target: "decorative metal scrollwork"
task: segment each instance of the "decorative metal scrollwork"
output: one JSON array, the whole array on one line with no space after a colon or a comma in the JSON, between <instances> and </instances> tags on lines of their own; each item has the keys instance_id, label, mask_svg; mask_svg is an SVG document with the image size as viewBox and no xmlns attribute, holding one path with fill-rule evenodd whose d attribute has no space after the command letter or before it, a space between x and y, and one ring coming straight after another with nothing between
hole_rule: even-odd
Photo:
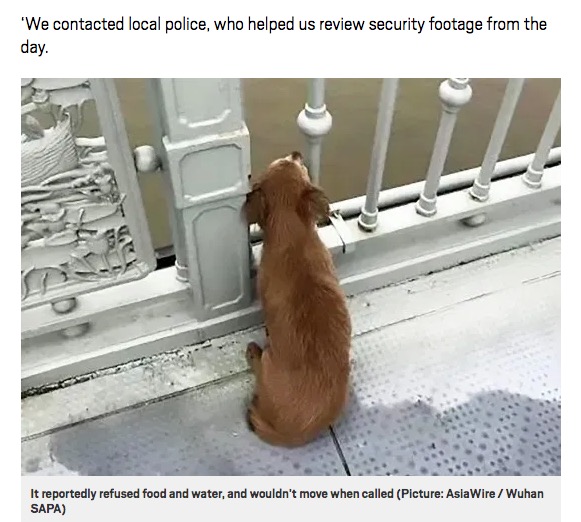
<instances>
[{"instance_id":1,"label":"decorative metal scrollwork","mask_svg":"<svg viewBox=\"0 0 581 522\"><path fill-rule=\"evenodd\" d=\"M23 305L32 301L37 304L71 296L86 291L80 283L115 281L132 270L138 259L124 212L124 202L126 195L119 190L114 170L108 161L108 153L104 136L88 137L80 135L87 103L94 103L89 81L85 79L23 79L21 87L21 298Z\"/></svg>"}]
</instances>

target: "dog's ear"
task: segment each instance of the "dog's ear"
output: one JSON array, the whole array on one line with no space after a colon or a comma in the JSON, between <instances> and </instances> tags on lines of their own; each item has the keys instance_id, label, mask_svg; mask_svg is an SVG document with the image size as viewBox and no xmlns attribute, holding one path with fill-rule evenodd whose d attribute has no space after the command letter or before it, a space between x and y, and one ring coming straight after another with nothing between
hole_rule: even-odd
<instances>
[{"instance_id":1,"label":"dog's ear","mask_svg":"<svg viewBox=\"0 0 581 522\"><path fill-rule=\"evenodd\" d=\"M313 185L311 185L303 191L299 204L299 214L308 220L317 223L324 220L329 217L331 213L330 208L330 203L327 197L324 193L322 189Z\"/></svg>"},{"instance_id":2,"label":"dog's ear","mask_svg":"<svg viewBox=\"0 0 581 522\"><path fill-rule=\"evenodd\" d=\"M267 208L265 196L263 191L259 184L255 182L252 186L251 192L248 193L244 207L246 218L249 224L256 223L261 227L263 227L267 216Z\"/></svg>"}]
</instances>

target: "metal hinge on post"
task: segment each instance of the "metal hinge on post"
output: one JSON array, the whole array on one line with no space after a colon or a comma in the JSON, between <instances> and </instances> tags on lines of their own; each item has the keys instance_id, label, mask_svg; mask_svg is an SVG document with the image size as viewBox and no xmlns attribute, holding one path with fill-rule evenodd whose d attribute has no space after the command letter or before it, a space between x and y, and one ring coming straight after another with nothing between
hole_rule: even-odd
<instances>
[{"instance_id":1,"label":"metal hinge on post","mask_svg":"<svg viewBox=\"0 0 581 522\"><path fill-rule=\"evenodd\" d=\"M341 215L339 210L333 210L329 218L343 245L343 249L342 250L344 254L351 253L355 251L355 244L353 240L350 232L346 224Z\"/></svg>"}]
</instances>

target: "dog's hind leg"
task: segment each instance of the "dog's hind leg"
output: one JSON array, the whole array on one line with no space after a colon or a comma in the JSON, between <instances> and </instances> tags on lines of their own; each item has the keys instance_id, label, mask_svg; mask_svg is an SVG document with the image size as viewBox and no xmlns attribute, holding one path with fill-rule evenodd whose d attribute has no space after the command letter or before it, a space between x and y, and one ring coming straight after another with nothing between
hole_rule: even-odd
<instances>
[{"instance_id":1,"label":"dog's hind leg","mask_svg":"<svg viewBox=\"0 0 581 522\"><path fill-rule=\"evenodd\" d=\"M252 411L257 407L258 399L257 390L261 375L260 376L262 350L256 342L251 342L247 345L246 354L246 360L256 379L255 389L249 406L247 410L246 419L248 426L251 431L255 431L255 426L252 420Z\"/></svg>"}]
</instances>

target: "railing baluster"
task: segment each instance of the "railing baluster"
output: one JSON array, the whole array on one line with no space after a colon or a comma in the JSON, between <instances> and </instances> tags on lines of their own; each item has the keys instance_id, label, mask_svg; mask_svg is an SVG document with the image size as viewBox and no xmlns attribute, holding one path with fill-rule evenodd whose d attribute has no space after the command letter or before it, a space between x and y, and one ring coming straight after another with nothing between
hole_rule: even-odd
<instances>
[{"instance_id":1,"label":"railing baluster","mask_svg":"<svg viewBox=\"0 0 581 522\"><path fill-rule=\"evenodd\" d=\"M306 157L306 161L310 176L315 184L319 184L320 174L320 167L322 144L323 137L329 132L332 126L332 116L328 111L325 104L325 79L310 79L309 84L307 102L304 108L299 114L297 118L297 123L302 133L306 136L308 147Z\"/></svg>"},{"instance_id":2,"label":"railing baluster","mask_svg":"<svg viewBox=\"0 0 581 522\"><path fill-rule=\"evenodd\" d=\"M367 190L365 202L361 210L358 221L359 227L367 231L373 231L377 227L378 207L378 200L382 182L395 105L398 85L398 79L384 79L382 85L380 97L376 127L373 146L369 173L367 183Z\"/></svg>"},{"instance_id":3,"label":"railing baluster","mask_svg":"<svg viewBox=\"0 0 581 522\"><path fill-rule=\"evenodd\" d=\"M492 174L505 141L524 83L525 79L521 78L513 78L508 80L504 96L480 170L469 192L470 197L482 202L488 200L491 183Z\"/></svg>"},{"instance_id":4,"label":"railing baluster","mask_svg":"<svg viewBox=\"0 0 581 522\"><path fill-rule=\"evenodd\" d=\"M541 186L544 169L551 148L555 140L561 124L561 91L559 91L538 146L533 159L522 178L525 184L532 188L538 188Z\"/></svg>"},{"instance_id":5,"label":"railing baluster","mask_svg":"<svg viewBox=\"0 0 581 522\"><path fill-rule=\"evenodd\" d=\"M472 92L468 78L450 78L441 83L439 90L439 96L442 103L442 113L424 186L421 196L416 205L416 211L422 216L433 216L436 212L436 195L443 170L458 112L471 98Z\"/></svg>"}]
</instances>

